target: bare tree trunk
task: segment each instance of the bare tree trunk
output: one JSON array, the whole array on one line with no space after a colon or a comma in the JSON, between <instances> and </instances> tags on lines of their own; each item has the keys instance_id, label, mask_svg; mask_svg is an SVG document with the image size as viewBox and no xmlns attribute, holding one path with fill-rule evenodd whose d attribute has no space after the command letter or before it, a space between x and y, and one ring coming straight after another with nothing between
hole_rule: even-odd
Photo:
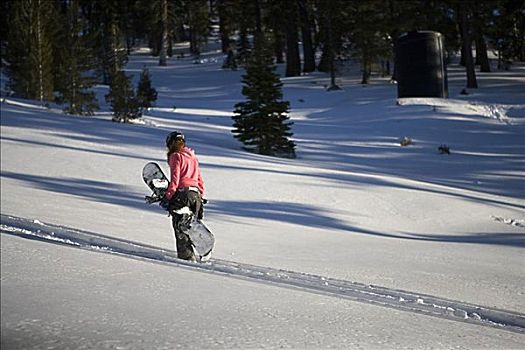
<instances>
[{"instance_id":1,"label":"bare tree trunk","mask_svg":"<svg viewBox=\"0 0 525 350\"><path fill-rule=\"evenodd\" d=\"M392 42L393 53L397 52L396 51L397 40L400 33L400 31L397 25L399 24L398 21L399 16L396 13L396 7L395 0L389 0L388 3L388 12L389 18L391 23L396 23L390 32L390 35ZM394 63L391 79L393 81L397 81L396 76L396 67ZM390 63L388 63L388 74L390 74Z\"/></svg>"},{"instance_id":2,"label":"bare tree trunk","mask_svg":"<svg viewBox=\"0 0 525 350\"><path fill-rule=\"evenodd\" d=\"M460 49L460 60L459 64L464 67L466 66L465 59L465 47L462 42L462 45ZM460 31L461 33L461 30Z\"/></svg>"},{"instance_id":3,"label":"bare tree trunk","mask_svg":"<svg viewBox=\"0 0 525 350\"><path fill-rule=\"evenodd\" d=\"M167 56L168 32L168 7L167 0L162 0L161 7L162 5L161 11L162 11L161 15L162 29L162 36L160 45L159 60L159 66L167 66Z\"/></svg>"},{"instance_id":4,"label":"bare tree trunk","mask_svg":"<svg viewBox=\"0 0 525 350\"><path fill-rule=\"evenodd\" d=\"M167 55L168 57L172 57L173 55L173 32L168 32L167 49Z\"/></svg>"},{"instance_id":5,"label":"bare tree trunk","mask_svg":"<svg viewBox=\"0 0 525 350\"><path fill-rule=\"evenodd\" d=\"M297 18L297 14L296 3L289 1L285 2L287 18L285 25L286 39L286 72L285 74L287 77L292 76L299 76L301 72L301 67L298 43L299 39L298 34Z\"/></svg>"},{"instance_id":6,"label":"bare tree trunk","mask_svg":"<svg viewBox=\"0 0 525 350\"><path fill-rule=\"evenodd\" d=\"M230 33L230 20L227 15L227 5L224 0L218 0L218 8L219 24L221 43L221 49L223 54L227 54L231 50Z\"/></svg>"},{"instance_id":7,"label":"bare tree trunk","mask_svg":"<svg viewBox=\"0 0 525 350\"><path fill-rule=\"evenodd\" d=\"M361 84L368 84L370 80L370 64L369 59L368 59L366 54L364 54L362 58L362 79Z\"/></svg>"},{"instance_id":8,"label":"bare tree trunk","mask_svg":"<svg viewBox=\"0 0 525 350\"><path fill-rule=\"evenodd\" d=\"M335 56L335 51L333 38L332 17L333 3L329 0L330 2L329 9L331 10L327 13L326 17L327 21L328 43L328 49L327 51L329 58L328 57L329 62L331 82L328 91L339 90L341 89L336 83L336 79Z\"/></svg>"},{"instance_id":9,"label":"bare tree trunk","mask_svg":"<svg viewBox=\"0 0 525 350\"><path fill-rule=\"evenodd\" d=\"M276 58L276 62L279 63L284 63L284 53L283 55L284 49L284 44L282 34L276 31L274 33L274 46L273 44L274 50L274 54Z\"/></svg>"},{"instance_id":10,"label":"bare tree trunk","mask_svg":"<svg viewBox=\"0 0 525 350\"><path fill-rule=\"evenodd\" d=\"M485 40L483 36L483 23L479 15L479 9L475 7L473 10L475 30L474 37L475 35L476 60L475 65L480 65L480 72L491 72L487 51L487 46Z\"/></svg>"},{"instance_id":11,"label":"bare tree trunk","mask_svg":"<svg viewBox=\"0 0 525 350\"><path fill-rule=\"evenodd\" d=\"M298 0L299 13L301 22L301 30L303 46L303 72L311 72L315 70L315 54L313 46L312 37L312 28L309 14L306 5L305 0Z\"/></svg>"},{"instance_id":12,"label":"bare tree trunk","mask_svg":"<svg viewBox=\"0 0 525 350\"><path fill-rule=\"evenodd\" d=\"M287 33L286 40L287 43L286 48L286 77L293 76L299 76L301 71L300 62L299 50L298 45L298 37L295 25L291 26L293 27L287 29Z\"/></svg>"},{"instance_id":13,"label":"bare tree trunk","mask_svg":"<svg viewBox=\"0 0 525 350\"><path fill-rule=\"evenodd\" d=\"M255 29L256 35L260 35L262 32L262 27L261 10L259 0L255 0L255 13L256 27Z\"/></svg>"},{"instance_id":14,"label":"bare tree trunk","mask_svg":"<svg viewBox=\"0 0 525 350\"><path fill-rule=\"evenodd\" d=\"M460 0L459 5L459 21L461 32L463 50L465 61L465 65L467 77L467 88L478 88L476 77L474 63L472 55L472 39L469 33L466 4Z\"/></svg>"},{"instance_id":15,"label":"bare tree trunk","mask_svg":"<svg viewBox=\"0 0 525 350\"><path fill-rule=\"evenodd\" d=\"M110 74L110 79L112 79L111 76L113 75L121 69L120 64L118 57L119 56L118 43L118 30L117 25L114 19L112 19L110 24L111 28L110 27L111 32L110 37L110 47L112 55L112 63L111 61L112 66L109 68L111 69Z\"/></svg>"},{"instance_id":16,"label":"bare tree trunk","mask_svg":"<svg viewBox=\"0 0 525 350\"><path fill-rule=\"evenodd\" d=\"M487 46L485 41L482 35L479 35L476 39L476 61L480 66L480 71L483 72L491 72L490 63L488 57L487 50Z\"/></svg>"},{"instance_id":17,"label":"bare tree trunk","mask_svg":"<svg viewBox=\"0 0 525 350\"><path fill-rule=\"evenodd\" d=\"M41 9L41 0L38 0L37 15L37 25L36 29L37 33L37 39L38 61L38 97L41 104L43 104L44 96L43 68L42 62L43 58L42 45L42 30L41 13L40 15Z\"/></svg>"}]
</instances>

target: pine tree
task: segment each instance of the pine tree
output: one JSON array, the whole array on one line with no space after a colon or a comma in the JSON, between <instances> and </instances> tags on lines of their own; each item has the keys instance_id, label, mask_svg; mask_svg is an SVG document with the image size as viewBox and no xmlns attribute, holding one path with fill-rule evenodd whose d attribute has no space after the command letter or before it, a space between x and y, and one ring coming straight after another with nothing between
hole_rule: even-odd
<instances>
[{"instance_id":1,"label":"pine tree","mask_svg":"<svg viewBox=\"0 0 525 350\"><path fill-rule=\"evenodd\" d=\"M163 66L167 64L167 57L171 55L171 42L173 38L172 27L175 21L174 17L174 13L181 14L184 3L179 1L175 2L166 0L137 0L134 6L134 14L141 14L135 20L137 25L141 26L140 31L142 37L148 40L148 45L151 50L152 56L159 56L159 65Z\"/></svg>"},{"instance_id":2,"label":"pine tree","mask_svg":"<svg viewBox=\"0 0 525 350\"><path fill-rule=\"evenodd\" d=\"M95 67L95 59L91 46L90 34L81 35L85 27L84 19L80 17L79 6L78 0L71 0L62 21L64 25L61 31L60 40L61 45L59 49L60 55L58 78L57 88L61 96L61 100L68 105L64 108L65 113L84 115L93 115L94 111L98 109L98 105L94 92L89 90L95 83L95 78L88 73Z\"/></svg>"},{"instance_id":3,"label":"pine tree","mask_svg":"<svg viewBox=\"0 0 525 350\"><path fill-rule=\"evenodd\" d=\"M208 2L205 0L193 0L188 3L188 22L190 29L190 53L193 55L198 57L201 54L202 44L206 42L209 29L209 23Z\"/></svg>"},{"instance_id":4,"label":"pine tree","mask_svg":"<svg viewBox=\"0 0 525 350\"><path fill-rule=\"evenodd\" d=\"M6 52L9 29L9 24L8 26L10 16L12 13L13 3L9 1L2 1L0 4L0 57L5 59L6 55ZM2 62L1 67L3 73L4 66L4 62Z\"/></svg>"},{"instance_id":5,"label":"pine tree","mask_svg":"<svg viewBox=\"0 0 525 350\"><path fill-rule=\"evenodd\" d=\"M247 101L236 104L233 117L234 137L240 140L245 146L245 149L261 154L291 158L295 158L295 143L288 138L292 136L290 129L291 123L287 114L289 110L289 102L282 100L282 84L279 77L275 72L276 67L273 62L272 56L267 47L262 36L257 36L255 44L255 50L249 61L242 81L244 85L241 93L246 96Z\"/></svg>"},{"instance_id":6,"label":"pine tree","mask_svg":"<svg viewBox=\"0 0 525 350\"><path fill-rule=\"evenodd\" d=\"M30 32L28 29L31 21L30 12L30 3L27 1L19 1L11 4L10 12L6 19L8 24L6 27L7 31L6 50L6 54L4 58L9 64L5 65L8 78L8 88L12 91L14 95L24 98L29 98L31 94L30 87L30 80L29 76L31 69L31 64L28 59L30 51L30 47L29 43L30 37Z\"/></svg>"},{"instance_id":7,"label":"pine tree","mask_svg":"<svg viewBox=\"0 0 525 350\"><path fill-rule=\"evenodd\" d=\"M250 34L253 34L256 30L254 26L257 22L257 5L256 1L248 1L236 0L236 6L235 4L238 29L238 39L236 44L237 62L241 65L245 65L252 53L252 47L250 39Z\"/></svg>"},{"instance_id":8,"label":"pine tree","mask_svg":"<svg viewBox=\"0 0 525 350\"><path fill-rule=\"evenodd\" d=\"M130 78L126 76L122 70L118 70L111 73L110 78L110 91L105 97L107 103L111 105L113 113L113 117L112 120L116 122L128 122L133 119L140 117L139 108L134 92L132 88Z\"/></svg>"},{"instance_id":9,"label":"pine tree","mask_svg":"<svg viewBox=\"0 0 525 350\"><path fill-rule=\"evenodd\" d=\"M216 4L219 21L219 26L221 41L221 48L223 54L227 54L232 51L232 43L233 39L230 37L233 35L235 28L235 0L217 0Z\"/></svg>"},{"instance_id":10,"label":"pine tree","mask_svg":"<svg viewBox=\"0 0 525 350\"><path fill-rule=\"evenodd\" d=\"M53 2L42 0L31 1L27 0L21 0L11 4L11 12L8 19L9 23L7 45L5 58L8 63L7 72L9 79L9 87L16 95L24 98L35 99L41 102L53 100L54 81L53 76L53 49L52 40L55 28L53 21L55 14L55 10Z\"/></svg>"},{"instance_id":11,"label":"pine tree","mask_svg":"<svg viewBox=\"0 0 525 350\"><path fill-rule=\"evenodd\" d=\"M98 60L97 65L98 69L97 72L102 78L102 84L110 84L110 77L114 71L121 70L127 61L127 50L122 44L123 38L122 21L123 15L121 6L124 4L119 1L82 1L82 11L85 13L89 23L87 32L95 37L95 43L93 46L96 50L95 54Z\"/></svg>"},{"instance_id":12,"label":"pine tree","mask_svg":"<svg viewBox=\"0 0 525 350\"><path fill-rule=\"evenodd\" d=\"M361 84L368 84L371 74L371 67L372 63L381 58L390 56L391 50L391 43L386 26L388 18L385 13L377 10L382 4L382 0L370 0L365 2L358 2L352 3L348 8L350 20L348 24L350 31L348 35L351 42L351 48L353 56L357 57L361 61L362 77Z\"/></svg>"},{"instance_id":13,"label":"pine tree","mask_svg":"<svg viewBox=\"0 0 525 350\"><path fill-rule=\"evenodd\" d=\"M286 17L282 7L281 1L277 0L269 0L266 4L263 13L264 14L263 18L265 26L267 32L271 33L272 41L272 46L275 59L278 64L285 62L284 57L286 39L285 35L286 25Z\"/></svg>"},{"instance_id":14,"label":"pine tree","mask_svg":"<svg viewBox=\"0 0 525 350\"><path fill-rule=\"evenodd\" d=\"M491 45L497 49L498 53L498 69L509 69L512 60L525 61L525 40L522 39L525 37L525 19L523 15L525 12L525 3L518 1L501 1L493 13L494 17L493 26L489 37Z\"/></svg>"},{"instance_id":15,"label":"pine tree","mask_svg":"<svg viewBox=\"0 0 525 350\"><path fill-rule=\"evenodd\" d=\"M148 69L144 68L141 73L139 82L137 88L136 98L138 106L140 110L140 114L142 115L144 110L146 110L153 105L153 103L157 98L157 91L151 85L151 81Z\"/></svg>"}]
</instances>

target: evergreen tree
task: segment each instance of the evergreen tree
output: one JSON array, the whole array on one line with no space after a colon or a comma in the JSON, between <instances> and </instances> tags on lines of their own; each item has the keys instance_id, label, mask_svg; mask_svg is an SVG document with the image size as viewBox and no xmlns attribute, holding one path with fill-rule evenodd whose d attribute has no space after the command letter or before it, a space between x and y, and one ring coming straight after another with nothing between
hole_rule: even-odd
<instances>
[{"instance_id":1,"label":"evergreen tree","mask_svg":"<svg viewBox=\"0 0 525 350\"><path fill-rule=\"evenodd\" d=\"M256 37L255 49L247 64L246 73L243 77L243 85L242 94L247 97L247 101L236 104L233 117L234 137L240 140L245 146L245 149L261 154L291 158L295 158L295 143L288 138L292 136L290 129L291 123L288 116L290 102L282 101L282 84L279 77L275 72L276 67L271 54L268 50L262 35Z\"/></svg>"},{"instance_id":2,"label":"evergreen tree","mask_svg":"<svg viewBox=\"0 0 525 350\"><path fill-rule=\"evenodd\" d=\"M87 1L83 0L83 11L87 12L87 17L89 22L88 31L94 36L96 41L94 47L96 50L95 54L98 60L97 65L99 68L97 73L102 76L102 84L109 84L113 72L120 70L127 61L127 53L126 49L122 44L123 35L122 24L123 11L121 7L124 3L119 1Z\"/></svg>"},{"instance_id":3,"label":"evergreen tree","mask_svg":"<svg viewBox=\"0 0 525 350\"><path fill-rule=\"evenodd\" d=\"M94 92L88 90L96 83L95 78L88 73L94 69L96 63L93 52L91 48L92 42L89 34L82 35L85 28L84 19L80 16L78 0L71 0L62 21L64 23L60 35L59 59L58 70L58 81L57 88L61 97L60 99L67 104L64 110L66 113L83 115L92 115L98 108L98 104Z\"/></svg>"},{"instance_id":4,"label":"evergreen tree","mask_svg":"<svg viewBox=\"0 0 525 350\"><path fill-rule=\"evenodd\" d=\"M41 102L53 100L54 81L53 76L53 48L52 41L55 29L54 23L55 9L53 2L42 0L21 0L12 3L8 20L9 24L6 54L5 58L8 63L7 72L9 79L9 87L16 95L24 98L35 99Z\"/></svg>"},{"instance_id":5,"label":"evergreen tree","mask_svg":"<svg viewBox=\"0 0 525 350\"><path fill-rule=\"evenodd\" d=\"M14 95L24 98L29 98L32 94L30 90L30 79L31 63L28 59L30 51L30 33L29 28L31 20L30 13L30 2L26 1L19 1L11 4L10 12L7 16L7 38L5 46L6 55L3 57L7 63L5 66L7 75L9 79L7 87L12 91Z\"/></svg>"},{"instance_id":6,"label":"evergreen tree","mask_svg":"<svg viewBox=\"0 0 525 350\"><path fill-rule=\"evenodd\" d=\"M151 81L148 69L144 68L141 73L139 82L137 88L136 98L138 106L140 110L140 114L142 115L144 110L146 110L153 105L153 103L157 98L157 91L151 85Z\"/></svg>"},{"instance_id":7,"label":"evergreen tree","mask_svg":"<svg viewBox=\"0 0 525 350\"><path fill-rule=\"evenodd\" d=\"M502 0L494 14L494 27L490 36L490 41L493 46L497 48L498 54L498 68L502 68L506 69L510 68L508 64L513 60L525 61L525 5L523 2L510 0Z\"/></svg>"},{"instance_id":8,"label":"evergreen tree","mask_svg":"<svg viewBox=\"0 0 525 350\"><path fill-rule=\"evenodd\" d=\"M285 62L284 57L285 46L286 40L285 34L286 23L285 25L287 19L284 14L281 7L281 2L278 0L269 0L266 4L264 14L264 21L267 29L265 30L271 34L272 40L272 46L276 63L280 64Z\"/></svg>"},{"instance_id":9,"label":"evergreen tree","mask_svg":"<svg viewBox=\"0 0 525 350\"><path fill-rule=\"evenodd\" d=\"M238 26L238 39L236 48L237 56L237 60L241 65L245 65L248 61L249 58L252 53L252 46L249 38L250 34L256 33L256 29L254 25L258 23L257 14L258 10L257 9L259 5L256 1L252 0L248 1L239 0L235 0L236 18Z\"/></svg>"},{"instance_id":10,"label":"evergreen tree","mask_svg":"<svg viewBox=\"0 0 525 350\"><path fill-rule=\"evenodd\" d=\"M219 27L220 33L222 54L227 54L232 52L232 40L231 36L233 35L235 28L235 9L234 5L236 4L235 0L217 0L216 4L219 20Z\"/></svg>"},{"instance_id":11,"label":"evergreen tree","mask_svg":"<svg viewBox=\"0 0 525 350\"><path fill-rule=\"evenodd\" d=\"M183 1L154 0L137 0L134 7L136 13L140 13L140 18L136 20L139 25L142 26L141 31L142 37L148 40L148 45L151 50L153 56L159 56L159 65L163 66L167 64L167 57L171 57L172 53L172 42L175 35L175 30L176 22L180 22L181 27L184 22L185 4ZM185 38L180 37L181 41Z\"/></svg>"},{"instance_id":12,"label":"evergreen tree","mask_svg":"<svg viewBox=\"0 0 525 350\"><path fill-rule=\"evenodd\" d=\"M377 11L378 7L382 5L382 0L370 0L365 2L357 2L353 3L348 7L349 13L349 22L348 20L349 31L348 36L350 40L350 46L353 56L358 57L361 62L362 75L361 84L368 84L371 74L371 69L372 63L381 58L390 56L391 50L391 42L388 35L388 28L386 28L387 18L384 12Z\"/></svg>"},{"instance_id":13,"label":"evergreen tree","mask_svg":"<svg viewBox=\"0 0 525 350\"><path fill-rule=\"evenodd\" d=\"M202 44L206 42L209 29L209 23L208 2L205 0L193 0L188 3L188 22L190 29L190 52L192 55L199 56L202 48Z\"/></svg>"},{"instance_id":14,"label":"evergreen tree","mask_svg":"<svg viewBox=\"0 0 525 350\"><path fill-rule=\"evenodd\" d=\"M105 97L107 103L111 105L113 113L113 117L112 120L116 122L128 122L133 119L140 117L139 107L132 88L130 78L126 76L122 70L116 70L110 76L110 91Z\"/></svg>"},{"instance_id":15,"label":"evergreen tree","mask_svg":"<svg viewBox=\"0 0 525 350\"><path fill-rule=\"evenodd\" d=\"M6 53L7 42L8 34L8 20L10 16L12 10L13 4L11 1L2 1L0 4L0 57L5 57ZM4 64L1 65L2 71L4 68Z\"/></svg>"}]
</instances>

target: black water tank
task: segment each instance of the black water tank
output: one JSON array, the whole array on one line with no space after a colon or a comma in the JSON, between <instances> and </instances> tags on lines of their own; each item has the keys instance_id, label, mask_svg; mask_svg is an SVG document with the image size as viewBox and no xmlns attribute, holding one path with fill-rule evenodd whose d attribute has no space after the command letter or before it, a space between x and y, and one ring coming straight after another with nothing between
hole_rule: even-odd
<instances>
[{"instance_id":1,"label":"black water tank","mask_svg":"<svg viewBox=\"0 0 525 350\"><path fill-rule=\"evenodd\" d=\"M401 35L397 41L395 51L395 62L396 78L398 85L398 97L439 97L444 98L448 97L448 92L446 68L444 63L443 46L443 37L440 33L429 31L420 31L418 32L411 32Z\"/></svg>"}]
</instances>

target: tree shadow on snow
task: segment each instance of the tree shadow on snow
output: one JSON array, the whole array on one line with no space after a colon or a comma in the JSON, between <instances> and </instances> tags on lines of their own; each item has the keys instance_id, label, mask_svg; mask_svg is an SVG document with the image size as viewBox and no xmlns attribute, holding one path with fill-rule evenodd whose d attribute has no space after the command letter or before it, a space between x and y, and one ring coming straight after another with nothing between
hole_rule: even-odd
<instances>
[{"instance_id":1,"label":"tree shadow on snow","mask_svg":"<svg viewBox=\"0 0 525 350\"><path fill-rule=\"evenodd\" d=\"M507 207L520 210L525 209L525 204L522 205L508 201L501 197L501 199L489 198L484 197L481 191L478 196L473 190L468 193L455 191L454 188L449 188L434 186L434 182L422 179L412 180L431 186L425 187L416 184L412 185L407 182L401 183L387 177L383 173L368 171L359 164L351 164L347 165L347 171L335 173L304 173L300 171L292 171L285 167L280 169L260 168L253 168L237 165L230 165L202 162L201 165L205 168L212 168L235 171L242 171L259 172L271 174L290 175L297 179L297 183L302 178L312 178L317 179L318 186L334 187L337 188L344 184L349 184L357 186L367 185L378 186L430 193L458 198L473 202L482 203L491 203L495 205ZM464 189L459 186L455 189ZM522 181L520 178L516 181Z\"/></svg>"},{"instance_id":2,"label":"tree shadow on snow","mask_svg":"<svg viewBox=\"0 0 525 350\"><path fill-rule=\"evenodd\" d=\"M449 243L464 243L498 245L517 247L525 247L525 234L510 234L506 233L455 235L427 235L408 233L389 233L365 229L357 226L350 225L332 216L330 212L318 207L311 205L286 202L265 202L243 201L223 201L219 200L212 202L206 206L206 211L223 216L250 218L268 220L308 227L324 228L328 230L338 230L356 234L361 234L380 237L416 241L440 242Z\"/></svg>"},{"instance_id":3,"label":"tree shadow on snow","mask_svg":"<svg viewBox=\"0 0 525 350\"><path fill-rule=\"evenodd\" d=\"M113 156L125 158L137 159L146 161L146 159L142 156L113 151L107 151L98 149L91 147L84 147L63 145L33 140L26 140L18 138L6 137L2 137L2 140L13 141L13 142L29 144L46 147L50 147L68 150L74 151L85 152L101 155L108 156ZM154 159L148 158L148 161L164 162L165 159L158 158Z\"/></svg>"},{"instance_id":4,"label":"tree shadow on snow","mask_svg":"<svg viewBox=\"0 0 525 350\"><path fill-rule=\"evenodd\" d=\"M3 171L0 177L13 179L25 183L29 187L83 198L89 201L92 201L130 207L143 210L149 208L158 210L158 208L148 206L143 199L146 192L142 193L133 192L126 186L114 183L76 178L60 177L49 177L37 175L22 174L7 171ZM28 202L28 205L38 205L38 203Z\"/></svg>"}]
</instances>

